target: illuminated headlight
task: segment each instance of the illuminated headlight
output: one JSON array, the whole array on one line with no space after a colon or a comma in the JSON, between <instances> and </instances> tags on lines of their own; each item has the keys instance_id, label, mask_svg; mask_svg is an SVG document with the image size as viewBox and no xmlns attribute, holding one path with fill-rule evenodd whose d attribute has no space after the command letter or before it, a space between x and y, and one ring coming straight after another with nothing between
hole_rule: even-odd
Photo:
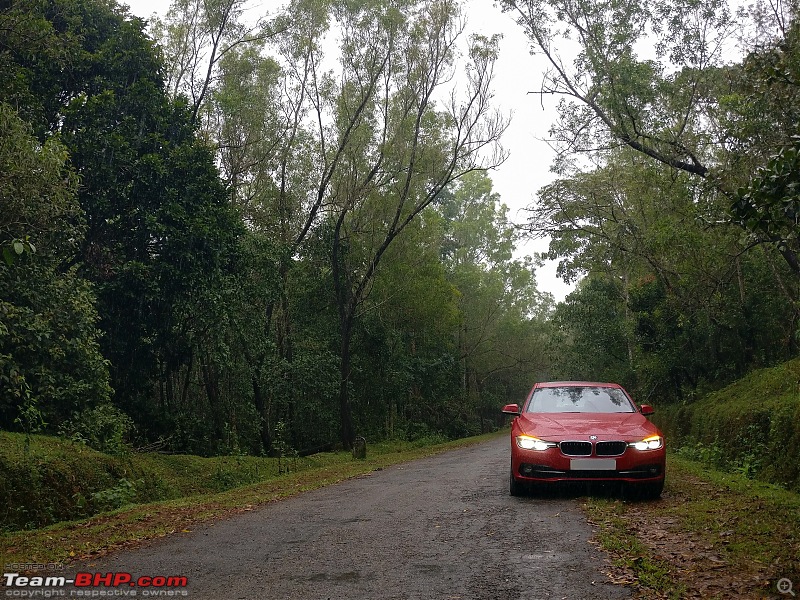
<instances>
[{"instance_id":1,"label":"illuminated headlight","mask_svg":"<svg viewBox=\"0 0 800 600\"><path fill-rule=\"evenodd\" d=\"M641 451L654 450L662 448L664 440L661 436L652 436L640 441L629 443L629 446Z\"/></svg>"},{"instance_id":2,"label":"illuminated headlight","mask_svg":"<svg viewBox=\"0 0 800 600\"><path fill-rule=\"evenodd\" d=\"M524 435L520 435L516 437L517 444L521 449L543 451L557 446L557 444L553 442L549 442L530 436Z\"/></svg>"}]
</instances>

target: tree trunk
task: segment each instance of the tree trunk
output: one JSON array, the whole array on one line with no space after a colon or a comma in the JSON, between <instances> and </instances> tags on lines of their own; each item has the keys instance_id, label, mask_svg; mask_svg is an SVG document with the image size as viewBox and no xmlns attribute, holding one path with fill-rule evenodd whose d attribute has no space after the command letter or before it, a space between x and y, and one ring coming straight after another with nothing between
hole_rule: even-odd
<instances>
[{"instance_id":1,"label":"tree trunk","mask_svg":"<svg viewBox=\"0 0 800 600\"><path fill-rule=\"evenodd\" d=\"M341 337L340 386L339 394L340 420L341 430L340 428L341 441L345 449L352 449L355 438L355 434L352 419L352 413L349 395L350 369L350 345L352 334L352 318L346 315L341 324Z\"/></svg>"},{"instance_id":2,"label":"tree trunk","mask_svg":"<svg viewBox=\"0 0 800 600\"><path fill-rule=\"evenodd\" d=\"M189 390L190 386L193 369L194 357L194 348L192 348L189 353L186 374L183 387L182 385L181 400L180 405L182 409L187 406Z\"/></svg>"},{"instance_id":3,"label":"tree trunk","mask_svg":"<svg viewBox=\"0 0 800 600\"><path fill-rule=\"evenodd\" d=\"M224 435L223 418L224 420L222 401L218 377L212 361L208 353L204 353L204 357L200 361L201 372L214 424L214 433L219 441L224 440Z\"/></svg>"},{"instance_id":4,"label":"tree trunk","mask_svg":"<svg viewBox=\"0 0 800 600\"><path fill-rule=\"evenodd\" d=\"M282 371L282 376L286 384L287 394L285 398L286 406L283 416L292 444L297 444L296 425L294 421L295 395L293 369L293 345L291 319L289 311L289 301L286 291L288 283L288 267L281 267L281 275L283 288L278 307L278 314L275 322L277 349L285 367Z\"/></svg>"},{"instance_id":5,"label":"tree trunk","mask_svg":"<svg viewBox=\"0 0 800 600\"><path fill-rule=\"evenodd\" d=\"M252 377L252 384L254 395L254 403L260 418L259 434L264 454L268 456L272 448L272 443L269 424L269 410L259 383L257 378L254 374Z\"/></svg>"}]
</instances>

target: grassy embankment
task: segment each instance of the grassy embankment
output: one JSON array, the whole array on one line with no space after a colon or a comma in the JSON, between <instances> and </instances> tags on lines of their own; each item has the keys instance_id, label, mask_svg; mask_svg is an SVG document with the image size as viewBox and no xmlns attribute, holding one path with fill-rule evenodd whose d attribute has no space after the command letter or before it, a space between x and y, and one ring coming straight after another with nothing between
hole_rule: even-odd
<instances>
[{"instance_id":1,"label":"grassy embankment","mask_svg":"<svg viewBox=\"0 0 800 600\"><path fill-rule=\"evenodd\" d=\"M654 421L663 429L672 448L679 448L682 456L708 464L725 471L739 472L749 478L777 484L800 493L800 358L773 367L754 371L742 379L693 403L660 407Z\"/></svg>"},{"instance_id":2,"label":"grassy embankment","mask_svg":"<svg viewBox=\"0 0 800 600\"><path fill-rule=\"evenodd\" d=\"M777 583L783 577L793 582L795 591L800 585L800 496L796 493L800 488L800 359L773 368L761 370L695 403L659 410L658 420L672 449L668 457L667 485L661 501L629 504L614 498L593 497L585 502L586 512L598 526L597 542L613 555L614 566L609 575L616 580L634 585L644 598L779 598Z\"/></svg>"},{"instance_id":3,"label":"grassy embankment","mask_svg":"<svg viewBox=\"0 0 800 600\"><path fill-rule=\"evenodd\" d=\"M0 432L0 561L7 563L33 563L66 562L79 558L96 556L144 540L188 530L202 522L247 510L266 503L380 469L390 465L481 442L497 434L432 445L402 442L369 445L367 460L354 460L347 452L327 453L296 459L279 459L238 456L207 458L181 455L131 454L121 457L109 456L72 442L46 436L32 436L28 446L23 435Z\"/></svg>"}]
</instances>

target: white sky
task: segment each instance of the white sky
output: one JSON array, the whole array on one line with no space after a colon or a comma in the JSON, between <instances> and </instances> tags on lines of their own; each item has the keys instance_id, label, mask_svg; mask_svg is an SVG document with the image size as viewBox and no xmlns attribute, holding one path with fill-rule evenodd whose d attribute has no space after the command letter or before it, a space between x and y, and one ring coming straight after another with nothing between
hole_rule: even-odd
<instances>
[{"instance_id":1,"label":"white sky","mask_svg":"<svg viewBox=\"0 0 800 600\"><path fill-rule=\"evenodd\" d=\"M553 152L545 141L550 125L555 119L555 100L526 92L538 90L544 66L529 54L527 40L522 30L508 14L503 14L492 0L465 0L465 11L468 30L488 35L501 33L500 55L495 67L495 101L498 108L511 116L511 122L501 142L510 155L503 165L490 173L495 190L510 209L512 219L519 224L526 220L524 208L534 201L537 190L551 181L553 177L549 170L553 157ZM554 261L549 262L537 272L537 286L539 290L551 293L557 301L561 301L573 289L555 276L556 265ZM146 19L154 13L165 14L169 4L167 0L119 0L129 6L133 14ZM523 255L547 250L547 241L537 240L518 248L518 254ZM274 14L281 3L265 0L261 3L267 13Z\"/></svg>"}]
</instances>

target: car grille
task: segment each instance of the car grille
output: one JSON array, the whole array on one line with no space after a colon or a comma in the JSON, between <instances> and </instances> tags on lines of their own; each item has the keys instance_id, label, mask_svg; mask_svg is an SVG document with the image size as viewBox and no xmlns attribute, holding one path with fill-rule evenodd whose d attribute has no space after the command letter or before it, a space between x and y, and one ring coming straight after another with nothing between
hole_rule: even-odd
<instances>
[{"instance_id":1,"label":"car grille","mask_svg":"<svg viewBox=\"0 0 800 600\"><path fill-rule=\"evenodd\" d=\"M577 441L561 441L559 446L563 454L569 456L591 456L592 452L592 446L591 442Z\"/></svg>"},{"instance_id":2,"label":"car grille","mask_svg":"<svg viewBox=\"0 0 800 600\"><path fill-rule=\"evenodd\" d=\"M597 456L620 456L627 450L627 443L623 441L604 441L596 442L593 449L593 442L583 441L563 441L558 444L562 453L567 456L592 456L593 454Z\"/></svg>"},{"instance_id":3,"label":"car grille","mask_svg":"<svg viewBox=\"0 0 800 600\"><path fill-rule=\"evenodd\" d=\"M595 454L598 456L618 456L623 454L627 447L627 443L623 441L602 441L596 443L595 450Z\"/></svg>"}]
</instances>

